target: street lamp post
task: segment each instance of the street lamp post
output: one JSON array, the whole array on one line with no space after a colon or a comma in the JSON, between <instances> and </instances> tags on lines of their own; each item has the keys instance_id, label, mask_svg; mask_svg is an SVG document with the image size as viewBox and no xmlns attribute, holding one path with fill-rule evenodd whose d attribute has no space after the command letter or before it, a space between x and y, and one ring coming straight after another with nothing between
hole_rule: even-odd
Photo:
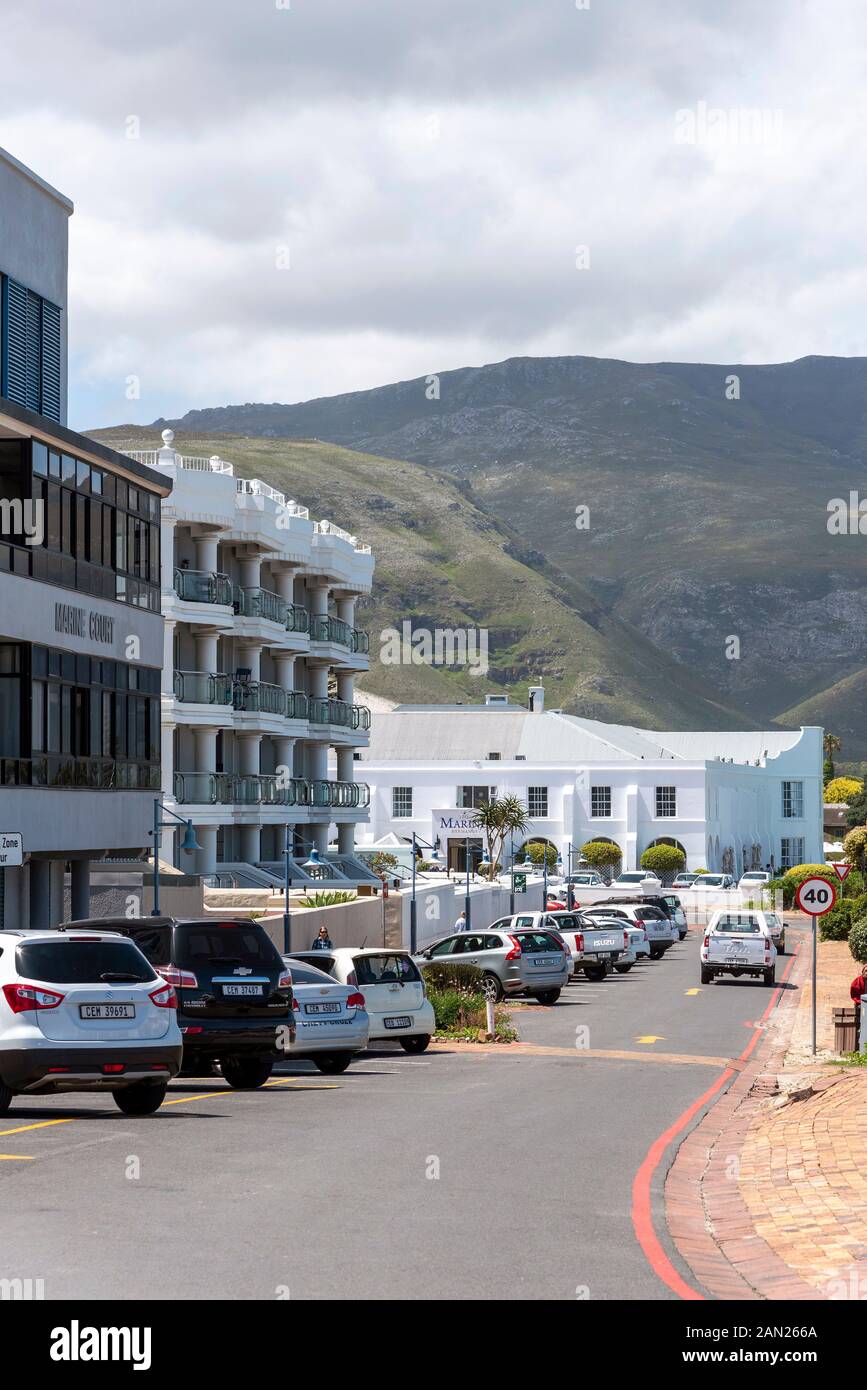
<instances>
[{"instance_id":1,"label":"street lamp post","mask_svg":"<svg viewBox=\"0 0 867 1390\"><path fill-rule=\"evenodd\" d=\"M196 839L191 819L182 817L161 802L159 798L154 798L153 840L154 868L154 892L153 905L150 916L160 916L159 852L160 830L171 829L178 823L186 827L181 847L185 851L190 852L202 849ZM165 821L160 819L161 812L171 816L173 820Z\"/></svg>"},{"instance_id":2,"label":"street lamp post","mask_svg":"<svg viewBox=\"0 0 867 1390\"><path fill-rule=\"evenodd\" d=\"M431 855L432 861L436 862L439 858L439 852L436 845L431 845L422 839L413 831L412 838L412 879L410 907L410 952L415 955L417 948L417 900L416 896L417 848L420 843L432 851Z\"/></svg>"},{"instance_id":3,"label":"street lamp post","mask_svg":"<svg viewBox=\"0 0 867 1390\"><path fill-rule=\"evenodd\" d=\"M514 879L516 863L523 868L525 861L525 856L522 850L518 850L519 859L515 853L514 848L512 848L512 857L510 869L510 905L509 912L510 916L514 916L515 910L515 894Z\"/></svg>"},{"instance_id":4,"label":"street lamp post","mask_svg":"<svg viewBox=\"0 0 867 1390\"><path fill-rule=\"evenodd\" d=\"M471 920L470 879L471 847L468 838L465 842L465 861L466 873L465 896L465 914L466 930L470 931Z\"/></svg>"},{"instance_id":5,"label":"street lamp post","mask_svg":"<svg viewBox=\"0 0 867 1390\"><path fill-rule=\"evenodd\" d=\"M283 856L284 860L284 911L283 916L284 948L285 954L291 954L291 932L290 899L291 876L290 871L290 826L287 822L285 827Z\"/></svg>"}]
</instances>

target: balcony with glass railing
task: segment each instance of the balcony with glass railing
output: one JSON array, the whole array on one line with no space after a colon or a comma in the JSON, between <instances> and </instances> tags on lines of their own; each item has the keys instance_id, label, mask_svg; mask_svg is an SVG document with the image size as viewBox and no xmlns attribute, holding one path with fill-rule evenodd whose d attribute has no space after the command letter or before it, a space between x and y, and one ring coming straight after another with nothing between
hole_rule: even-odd
<instances>
[{"instance_id":1,"label":"balcony with glass railing","mask_svg":"<svg viewBox=\"0 0 867 1390\"><path fill-rule=\"evenodd\" d=\"M350 649L352 641L352 630L348 623L331 615L321 615L311 614L309 630L311 641L328 642Z\"/></svg>"},{"instance_id":2,"label":"balcony with glass railing","mask_svg":"<svg viewBox=\"0 0 867 1390\"><path fill-rule=\"evenodd\" d=\"M369 653L369 634L365 631L353 628L351 632L351 652L366 655Z\"/></svg>"},{"instance_id":3,"label":"balcony with glass railing","mask_svg":"<svg viewBox=\"0 0 867 1390\"><path fill-rule=\"evenodd\" d=\"M298 604L288 602L275 592L259 587L235 587L233 605L238 616L267 620L276 623L288 632L305 633L309 630L309 611Z\"/></svg>"},{"instance_id":4,"label":"balcony with glass railing","mask_svg":"<svg viewBox=\"0 0 867 1390\"><path fill-rule=\"evenodd\" d=\"M174 696L179 702L227 706L232 705L232 678L228 674L174 670Z\"/></svg>"},{"instance_id":5,"label":"balcony with glass railing","mask_svg":"<svg viewBox=\"0 0 867 1390\"><path fill-rule=\"evenodd\" d=\"M174 776L174 800L180 805L285 806L344 809L356 809L369 806L370 790L366 783L297 778L285 779L275 774L244 774L176 772Z\"/></svg>"},{"instance_id":6,"label":"balcony with glass railing","mask_svg":"<svg viewBox=\"0 0 867 1390\"><path fill-rule=\"evenodd\" d=\"M230 606L232 601L232 586L228 576L221 573L178 568L174 573L174 590L182 600L198 603Z\"/></svg>"},{"instance_id":7,"label":"balcony with glass railing","mask_svg":"<svg viewBox=\"0 0 867 1390\"><path fill-rule=\"evenodd\" d=\"M328 725L332 727L356 730L370 730L370 710L367 706L354 705L338 699L319 697L309 697L309 722Z\"/></svg>"}]
</instances>

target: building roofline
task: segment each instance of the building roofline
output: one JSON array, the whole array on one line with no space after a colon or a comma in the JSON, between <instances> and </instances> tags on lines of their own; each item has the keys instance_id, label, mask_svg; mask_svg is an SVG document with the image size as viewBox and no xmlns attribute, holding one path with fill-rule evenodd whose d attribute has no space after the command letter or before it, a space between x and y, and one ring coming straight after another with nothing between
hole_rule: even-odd
<instances>
[{"instance_id":1,"label":"building roofline","mask_svg":"<svg viewBox=\"0 0 867 1390\"><path fill-rule=\"evenodd\" d=\"M167 474L143 464L87 436L82 435L35 412L24 408L0 395L0 435L5 420L20 426L46 443L63 446L96 462L106 464L115 472L142 482L164 497L172 493L173 481Z\"/></svg>"},{"instance_id":2,"label":"building roofline","mask_svg":"<svg viewBox=\"0 0 867 1390\"><path fill-rule=\"evenodd\" d=\"M55 188L44 179L6 150L0 147L0 159L28 179L43 192L46 193L66 210L68 216L74 212L74 205L72 200Z\"/></svg>"}]
</instances>

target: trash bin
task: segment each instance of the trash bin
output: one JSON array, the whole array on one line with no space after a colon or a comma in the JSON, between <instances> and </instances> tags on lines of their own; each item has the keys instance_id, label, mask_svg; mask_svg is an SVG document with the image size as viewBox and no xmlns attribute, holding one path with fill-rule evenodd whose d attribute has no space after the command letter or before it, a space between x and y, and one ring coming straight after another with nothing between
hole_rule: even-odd
<instances>
[{"instance_id":1,"label":"trash bin","mask_svg":"<svg viewBox=\"0 0 867 1390\"><path fill-rule=\"evenodd\" d=\"M833 1008L834 1034L834 1044L835 1050L838 1054L854 1052L858 1050L858 1043L856 1017L857 1011L854 1006Z\"/></svg>"}]
</instances>

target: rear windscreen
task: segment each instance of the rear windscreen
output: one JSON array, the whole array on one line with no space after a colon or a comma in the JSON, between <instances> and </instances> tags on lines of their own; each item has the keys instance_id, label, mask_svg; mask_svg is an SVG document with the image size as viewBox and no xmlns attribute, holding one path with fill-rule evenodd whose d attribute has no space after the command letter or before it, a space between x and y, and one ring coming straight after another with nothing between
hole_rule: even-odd
<instances>
[{"instance_id":1,"label":"rear windscreen","mask_svg":"<svg viewBox=\"0 0 867 1390\"><path fill-rule=\"evenodd\" d=\"M561 951L562 947L550 934L542 931L523 931L514 933L523 951L540 952Z\"/></svg>"},{"instance_id":2,"label":"rear windscreen","mask_svg":"<svg viewBox=\"0 0 867 1390\"><path fill-rule=\"evenodd\" d=\"M291 973L294 984L334 985L333 978L322 971L310 966L303 965L295 960L285 962Z\"/></svg>"},{"instance_id":3,"label":"rear windscreen","mask_svg":"<svg viewBox=\"0 0 867 1390\"><path fill-rule=\"evenodd\" d=\"M274 945L262 928L252 923L206 923L179 924L175 926L175 964L179 966L242 965L272 969L282 969L282 960Z\"/></svg>"},{"instance_id":4,"label":"rear windscreen","mask_svg":"<svg viewBox=\"0 0 867 1390\"><path fill-rule=\"evenodd\" d=\"M762 929L760 924L755 918L742 914L729 914L719 919L713 929L714 931L723 932L750 933L760 933Z\"/></svg>"},{"instance_id":5,"label":"rear windscreen","mask_svg":"<svg viewBox=\"0 0 867 1390\"><path fill-rule=\"evenodd\" d=\"M580 931L582 928L582 922L579 916L573 914L561 913L552 919L552 924L558 931L567 930Z\"/></svg>"},{"instance_id":6,"label":"rear windscreen","mask_svg":"<svg viewBox=\"0 0 867 1390\"><path fill-rule=\"evenodd\" d=\"M172 963L171 950L171 927L167 925L153 927L147 926L130 928L130 937L141 952L145 955L152 965L159 966L166 966Z\"/></svg>"},{"instance_id":7,"label":"rear windscreen","mask_svg":"<svg viewBox=\"0 0 867 1390\"><path fill-rule=\"evenodd\" d=\"M414 982L421 979L420 973L412 960L407 956L391 954L361 956L353 958L353 965L359 986L398 982L403 983Z\"/></svg>"},{"instance_id":8,"label":"rear windscreen","mask_svg":"<svg viewBox=\"0 0 867 1390\"><path fill-rule=\"evenodd\" d=\"M16 970L26 979L62 984L89 984L114 982L114 977L123 976L116 982L145 983L158 978L152 968L130 941L77 941L65 939L57 942L44 941L21 944L16 948Z\"/></svg>"}]
</instances>

